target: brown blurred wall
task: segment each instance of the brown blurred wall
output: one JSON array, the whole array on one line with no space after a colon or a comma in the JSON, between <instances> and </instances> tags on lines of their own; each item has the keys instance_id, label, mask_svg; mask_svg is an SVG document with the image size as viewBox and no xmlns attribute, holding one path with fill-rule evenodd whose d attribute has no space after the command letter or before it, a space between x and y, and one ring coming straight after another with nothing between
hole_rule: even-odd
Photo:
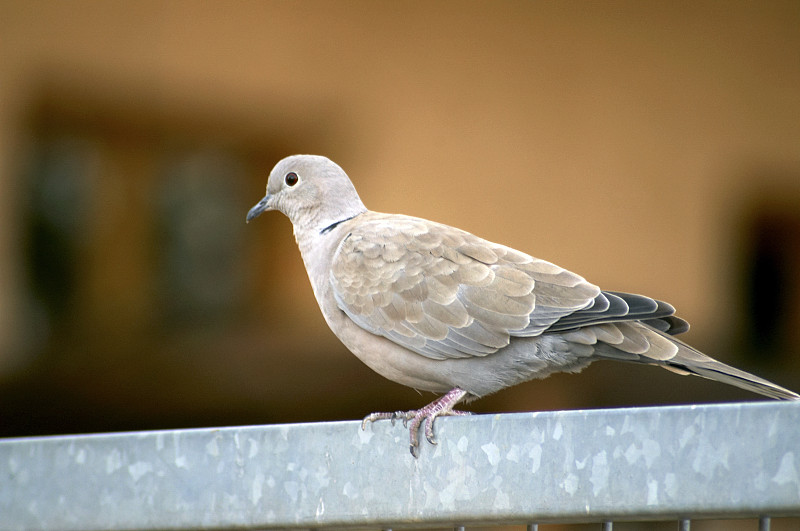
<instances>
[{"instance_id":1,"label":"brown blurred wall","mask_svg":"<svg viewBox=\"0 0 800 531\"><path fill-rule=\"evenodd\" d=\"M644 293L672 302L695 327L687 338L723 360L732 361L743 309L737 284L746 218L755 205L769 204L791 216L800 203L800 6L796 1L744 2L234 2L8 1L0 2L0 391L7 408L47 410L55 400L70 405L43 418L41 427L14 424L16 432L154 427L182 424L285 421L357 416L382 407L411 407L426 400L372 375L338 345L319 315L287 222L276 214L242 229L242 279L247 293L234 320L215 333L204 323L166 332L153 322L158 286L153 284L146 199L134 199L158 186L153 152L165 145L152 136L213 143L245 154L239 218L261 197L268 171L278 158L299 151L328 155L347 169L369 208L421 216L452 224L570 268L605 288ZM82 265L84 317L76 318L61 344L51 335L42 339L29 320L24 253L25 171L32 145L53 123L86 132L116 154L98 175L96 194L109 174L123 187L103 189L101 204L118 201L92 225L111 228L96 233ZM593 407L620 372L617 365L499 395L486 409ZM791 369L764 368L784 384L799 383L797 353L783 360ZM650 385L639 382L636 394L618 402L681 401L680 394L647 395ZM85 411L92 408L121 422L104 424ZM684 380L667 374L654 376L663 388ZM67 357L47 354L63 345Z\"/></svg>"}]
</instances>

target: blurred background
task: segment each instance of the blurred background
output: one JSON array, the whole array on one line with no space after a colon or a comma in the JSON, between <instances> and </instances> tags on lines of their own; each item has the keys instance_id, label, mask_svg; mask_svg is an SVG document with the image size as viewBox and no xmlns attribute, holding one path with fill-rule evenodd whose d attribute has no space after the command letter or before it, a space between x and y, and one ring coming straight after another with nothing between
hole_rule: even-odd
<instances>
[{"instance_id":1,"label":"blurred background","mask_svg":"<svg viewBox=\"0 0 800 531\"><path fill-rule=\"evenodd\" d=\"M245 212L262 197L268 172L279 159L295 152L327 155L347 170L369 208L443 221L564 266L607 289L642 293L671 302L693 326L685 339L714 357L800 390L800 123L800 5L797 1L719 2L391 2L381 1L301 2L0 1L0 436L354 419L373 411L418 408L435 397L399 386L371 372L339 344L320 316L287 220L273 213L245 226ZM521 385L474 403L473 411L494 412L752 400L760 397L731 387L650 368L603 362L582 372Z\"/></svg>"}]
</instances>

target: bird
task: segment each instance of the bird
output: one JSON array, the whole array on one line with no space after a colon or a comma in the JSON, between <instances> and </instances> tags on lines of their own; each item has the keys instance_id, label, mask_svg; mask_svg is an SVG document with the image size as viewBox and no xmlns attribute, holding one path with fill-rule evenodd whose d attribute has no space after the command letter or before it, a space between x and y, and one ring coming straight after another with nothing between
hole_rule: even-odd
<instances>
[{"instance_id":1,"label":"bird","mask_svg":"<svg viewBox=\"0 0 800 531\"><path fill-rule=\"evenodd\" d=\"M376 420L402 420L408 429L411 455L419 456L420 429L431 444L435 444L434 423L437 417L470 414L454 407L532 379L541 379L557 372L579 372L596 360L613 360L658 366L682 375L695 375L743 388L775 399L799 400L799 394L716 360L674 337L690 328L670 304L642 295L604 290L560 266L447 225L408 215L380 213L367 209L345 171L328 157L314 155L291 155L279 161L269 174L265 196L246 213L247 223L266 211L279 211L289 218L314 294L324 318L333 333L355 356L376 372L390 380L412 388L442 395L418 410L371 413L362 420L361 428Z\"/></svg>"}]
</instances>

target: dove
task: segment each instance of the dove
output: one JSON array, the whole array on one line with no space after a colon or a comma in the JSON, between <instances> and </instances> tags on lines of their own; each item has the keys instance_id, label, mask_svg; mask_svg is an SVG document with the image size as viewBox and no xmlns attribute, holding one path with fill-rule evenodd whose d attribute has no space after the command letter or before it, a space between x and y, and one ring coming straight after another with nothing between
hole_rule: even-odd
<instances>
[{"instance_id":1,"label":"dove","mask_svg":"<svg viewBox=\"0 0 800 531\"><path fill-rule=\"evenodd\" d=\"M419 456L419 430L435 445L434 422L437 417L469 414L454 407L520 383L559 372L579 372L596 360L614 360L655 365L679 374L705 377L777 399L798 400L798 394L763 379L719 362L674 337L690 328L670 304L641 295L602 290L579 275L544 260L447 225L410 216L368 211L345 171L327 157L296 154L279 161L269 175L265 195L246 215L247 223L266 211L279 211L289 218L314 294L326 322L338 339L367 366L390 380L418 390L438 393L442 396L419 410L371 413L362 420L362 430L372 421L401 419L408 428L411 454Z\"/></svg>"}]
</instances>

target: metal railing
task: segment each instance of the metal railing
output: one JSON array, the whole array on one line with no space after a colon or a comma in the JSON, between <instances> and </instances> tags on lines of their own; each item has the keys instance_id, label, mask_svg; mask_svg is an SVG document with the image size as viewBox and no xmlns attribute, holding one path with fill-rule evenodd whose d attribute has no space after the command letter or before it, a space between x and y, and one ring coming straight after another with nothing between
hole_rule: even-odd
<instances>
[{"instance_id":1,"label":"metal railing","mask_svg":"<svg viewBox=\"0 0 800 531\"><path fill-rule=\"evenodd\" d=\"M595 522L610 530L613 522L674 520L678 529L689 529L690 520L713 518L755 518L760 529L768 529L772 518L800 516L800 403L758 402L715 405L483 415L438 419L436 447L424 441L418 460L409 455L405 428L380 421L362 430L358 421L9 439L0 440L0 529L141 529L388 528L518 524L534 530L538 524Z\"/></svg>"}]
</instances>

